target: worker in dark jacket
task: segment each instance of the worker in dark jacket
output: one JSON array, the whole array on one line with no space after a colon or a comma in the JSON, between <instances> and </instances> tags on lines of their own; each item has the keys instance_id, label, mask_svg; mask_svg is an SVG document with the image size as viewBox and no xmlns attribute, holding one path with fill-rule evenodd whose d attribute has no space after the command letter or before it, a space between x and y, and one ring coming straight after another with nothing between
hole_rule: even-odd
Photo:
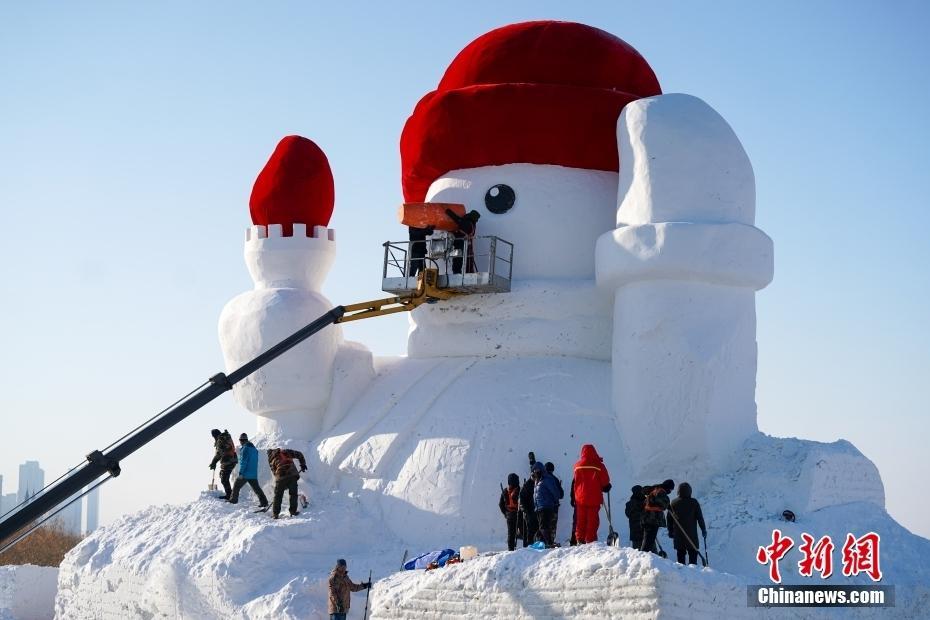
<instances>
[{"instance_id":1,"label":"worker in dark jacket","mask_svg":"<svg viewBox=\"0 0 930 620\"><path fill-rule=\"evenodd\" d=\"M225 492L224 499L229 500L231 495L230 475L233 469L237 465L238 460L234 443L227 429L222 432L217 429L212 429L211 434L214 439L214 456L209 465L210 470L215 470L217 463L220 463L220 479Z\"/></svg>"},{"instance_id":2,"label":"worker in dark jacket","mask_svg":"<svg viewBox=\"0 0 930 620\"><path fill-rule=\"evenodd\" d=\"M559 512L561 501L564 497L564 491L561 479L554 475L555 465L551 462L546 462L545 467L547 472L552 475L558 486L558 497L559 501L556 503L556 507L553 513L552 532L553 542L558 540L557 536Z\"/></svg>"},{"instance_id":3,"label":"worker in dark jacket","mask_svg":"<svg viewBox=\"0 0 930 620\"><path fill-rule=\"evenodd\" d=\"M658 553L656 546L656 537L659 529L667 526L665 511L670 505L668 495L675 487L674 480L668 479L661 483L643 489L646 498L644 502L644 512L642 520L643 526L643 542L641 550Z\"/></svg>"},{"instance_id":4,"label":"worker in dark jacket","mask_svg":"<svg viewBox=\"0 0 930 620\"><path fill-rule=\"evenodd\" d=\"M548 472L542 463L536 462L532 469L532 477L534 481L534 504L538 522L538 539L544 542L550 548L554 546L553 515L558 506L559 494L558 485L553 475Z\"/></svg>"},{"instance_id":5,"label":"worker in dark jacket","mask_svg":"<svg viewBox=\"0 0 930 620\"><path fill-rule=\"evenodd\" d=\"M350 607L351 600L350 593L359 591L371 587L371 582L353 583L349 577L346 560L339 558L329 577L329 593L328 610L331 620L345 620Z\"/></svg>"},{"instance_id":6,"label":"worker in dark jacket","mask_svg":"<svg viewBox=\"0 0 930 620\"><path fill-rule=\"evenodd\" d=\"M626 503L625 510L625 514L629 522L630 539L632 548L638 549L642 548L643 532L642 519L644 512L645 495L643 493L643 487L639 485L634 485L631 490L631 497Z\"/></svg>"},{"instance_id":7,"label":"worker in dark jacket","mask_svg":"<svg viewBox=\"0 0 930 620\"><path fill-rule=\"evenodd\" d=\"M538 530L538 522L535 509L534 496L535 483L532 477L527 477L520 492L520 509L523 520L523 546L525 547L535 542Z\"/></svg>"},{"instance_id":8,"label":"worker in dark jacket","mask_svg":"<svg viewBox=\"0 0 930 620\"><path fill-rule=\"evenodd\" d=\"M406 277L416 277L419 271L425 270L427 251L427 237L434 233L434 227L421 228L413 227L409 227L409 260Z\"/></svg>"},{"instance_id":9,"label":"worker in dark jacket","mask_svg":"<svg viewBox=\"0 0 930 620\"><path fill-rule=\"evenodd\" d=\"M457 224L457 230L453 231L454 239L453 244L453 248L458 251L459 256L453 258L452 262L453 274L460 274L462 271L462 264L463 260L461 254L463 253L466 238L468 242L466 273L476 272L477 270L474 258L474 238L476 234L476 224L480 217L480 213L474 210L470 211L463 216L460 216L450 209L446 209L446 214Z\"/></svg>"},{"instance_id":10,"label":"worker in dark jacket","mask_svg":"<svg viewBox=\"0 0 930 620\"><path fill-rule=\"evenodd\" d=\"M242 433L239 438L240 443L239 456L239 474L233 486L229 503L237 504L241 489L248 483L259 500L259 508L268 507L268 500L258 482L258 452L254 445L250 442L246 433Z\"/></svg>"},{"instance_id":11,"label":"worker in dark jacket","mask_svg":"<svg viewBox=\"0 0 930 620\"><path fill-rule=\"evenodd\" d=\"M499 502L499 507L506 521L507 529L507 540L508 550L513 551L516 547L517 522L519 515L519 503L520 483L519 476L515 473L508 474L508 486L502 490L501 496Z\"/></svg>"},{"instance_id":12,"label":"worker in dark jacket","mask_svg":"<svg viewBox=\"0 0 930 620\"><path fill-rule=\"evenodd\" d=\"M306 462L303 454L296 450L277 448L267 450L267 455L270 468L275 480L274 494L272 508L272 517L278 519L285 489L289 492L289 511L292 516L299 514L297 507L298 497L297 497L299 474L306 471ZM294 463L294 459L299 460L300 468Z\"/></svg>"},{"instance_id":13,"label":"worker in dark jacket","mask_svg":"<svg viewBox=\"0 0 930 620\"><path fill-rule=\"evenodd\" d=\"M685 482L678 487L678 497L671 501L669 509L668 528L669 536L673 538L678 562L684 565L685 555L687 551L689 564L696 564L698 552L699 539L697 537L697 530L699 525L703 537L706 537L706 527L699 502L692 497L692 488L689 483Z\"/></svg>"}]
</instances>

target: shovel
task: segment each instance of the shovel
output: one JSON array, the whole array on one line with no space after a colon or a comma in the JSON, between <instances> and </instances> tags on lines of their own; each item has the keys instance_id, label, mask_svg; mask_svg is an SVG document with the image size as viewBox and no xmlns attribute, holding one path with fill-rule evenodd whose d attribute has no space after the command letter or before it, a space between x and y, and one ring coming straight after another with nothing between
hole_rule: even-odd
<instances>
[{"instance_id":1,"label":"shovel","mask_svg":"<svg viewBox=\"0 0 930 620\"><path fill-rule=\"evenodd\" d=\"M211 481L208 485L208 490L211 491L216 491L217 487L217 486L215 482L215 477L216 473L214 469Z\"/></svg>"},{"instance_id":2,"label":"shovel","mask_svg":"<svg viewBox=\"0 0 930 620\"><path fill-rule=\"evenodd\" d=\"M606 512L608 520L609 531L606 542L608 546L619 546L619 535L612 527L610 497L610 493L608 490L607 495L607 503Z\"/></svg>"}]
</instances>

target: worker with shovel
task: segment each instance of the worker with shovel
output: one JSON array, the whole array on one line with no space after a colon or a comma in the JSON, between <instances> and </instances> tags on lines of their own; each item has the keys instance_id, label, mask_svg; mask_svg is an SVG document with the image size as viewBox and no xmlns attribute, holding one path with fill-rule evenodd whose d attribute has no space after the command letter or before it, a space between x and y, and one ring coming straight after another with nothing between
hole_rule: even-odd
<instances>
[{"instance_id":1,"label":"worker with shovel","mask_svg":"<svg viewBox=\"0 0 930 620\"><path fill-rule=\"evenodd\" d=\"M674 539L674 546L676 550L678 563L684 564L686 552L688 557L688 564L696 564L699 555L703 565L707 565L706 559L700 552L697 546L697 528L700 527L703 536L706 541L706 527L699 502L692 497L692 486L686 482L679 484L677 497L672 500L668 512L668 535Z\"/></svg>"}]
</instances>

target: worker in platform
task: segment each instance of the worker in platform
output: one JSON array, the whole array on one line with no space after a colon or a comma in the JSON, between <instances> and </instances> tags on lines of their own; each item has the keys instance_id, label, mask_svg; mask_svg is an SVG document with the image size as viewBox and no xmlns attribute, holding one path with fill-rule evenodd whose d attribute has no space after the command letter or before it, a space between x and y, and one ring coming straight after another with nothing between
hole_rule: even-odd
<instances>
[{"instance_id":1,"label":"worker in platform","mask_svg":"<svg viewBox=\"0 0 930 620\"><path fill-rule=\"evenodd\" d=\"M476 272L477 268L474 257L474 240L477 231L476 224L480 217L480 213L475 210L470 211L462 217L450 209L446 209L445 214L456 223L457 230L453 231L454 239L453 248L458 251L458 256L452 258L452 269L454 274L461 274L463 260L462 255L465 250L465 241L468 240L466 273Z\"/></svg>"},{"instance_id":2,"label":"worker in platform","mask_svg":"<svg viewBox=\"0 0 930 620\"><path fill-rule=\"evenodd\" d=\"M272 516L277 519L279 515L285 489L289 494L289 512L292 517L298 515L298 488L299 474L307 470L305 456L300 452L295 450L280 448L267 449L267 455L270 468L275 480L274 494L272 508ZM299 461L300 467L295 463L295 459Z\"/></svg>"},{"instance_id":3,"label":"worker in platform","mask_svg":"<svg viewBox=\"0 0 930 620\"><path fill-rule=\"evenodd\" d=\"M424 271L427 252L427 238L435 232L433 227L420 228L409 226L409 260L406 277L416 277L419 271Z\"/></svg>"},{"instance_id":4,"label":"worker in platform","mask_svg":"<svg viewBox=\"0 0 930 620\"><path fill-rule=\"evenodd\" d=\"M234 484L229 502L233 504L237 503L241 489L248 483L259 500L259 507L264 508L268 506L268 500L258 482L258 452L254 445L250 442L246 433L242 433L239 438L240 445L239 452L239 473Z\"/></svg>"},{"instance_id":5,"label":"worker in platform","mask_svg":"<svg viewBox=\"0 0 930 620\"><path fill-rule=\"evenodd\" d=\"M210 470L215 470L217 464L220 463L220 478L225 494L222 499L230 500L231 492L230 477L233 469L238 464L238 459L235 446L227 429L222 432L217 429L212 429L211 433L214 440L214 456L209 465Z\"/></svg>"}]
</instances>

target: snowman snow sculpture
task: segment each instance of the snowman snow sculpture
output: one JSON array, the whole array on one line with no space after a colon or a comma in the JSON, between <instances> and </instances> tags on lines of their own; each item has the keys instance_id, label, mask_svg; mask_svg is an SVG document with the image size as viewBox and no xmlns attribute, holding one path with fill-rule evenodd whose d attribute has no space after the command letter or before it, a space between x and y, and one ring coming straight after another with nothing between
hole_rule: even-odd
<instances>
[{"instance_id":1,"label":"snowman snow sculpture","mask_svg":"<svg viewBox=\"0 0 930 620\"><path fill-rule=\"evenodd\" d=\"M706 480L757 429L754 395L756 361L754 293L772 278L772 242L755 227L752 167L730 127L702 101L685 95L663 95L652 69L631 46L604 31L581 24L543 21L508 25L477 38L454 59L436 89L421 99L402 132L401 149L405 200L462 204L481 213L480 231L515 243L511 293L466 296L413 310L406 358L375 359L363 346L343 341L337 327L314 337L236 390L237 400L260 417L259 429L277 441L308 442L315 483L358 493L364 504L402 538L414 532L461 532L466 540L486 540L500 520L487 506L500 479L524 466L530 449L566 476L582 444L594 442L620 485L663 479L671 472L694 481ZM256 221L246 239L246 258L257 289L235 298L222 312L220 334L227 366L232 368L329 309L318 289L333 256L332 232L319 220L312 236L292 221Z\"/></svg>"}]
</instances>

